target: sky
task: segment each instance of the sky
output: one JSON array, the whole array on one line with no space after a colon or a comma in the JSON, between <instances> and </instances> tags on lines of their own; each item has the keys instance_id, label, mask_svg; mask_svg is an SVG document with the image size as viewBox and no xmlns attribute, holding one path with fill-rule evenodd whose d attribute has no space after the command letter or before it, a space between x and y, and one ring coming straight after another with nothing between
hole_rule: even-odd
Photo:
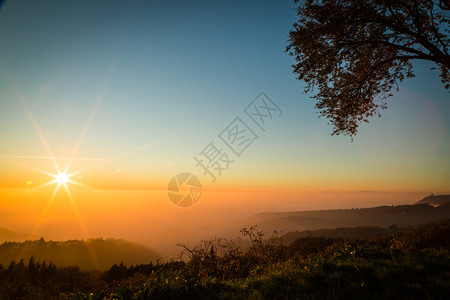
<instances>
[{"instance_id":1,"label":"sky","mask_svg":"<svg viewBox=\"0 0 450 300\"><path fill-rule=\"evenodd\" d=\"M259 212L341 208L414 203L430 193L445 194L450 192L450 107L449 96L431 63L414 62L416 77L401 83L399 92L389 99L381 118L375 118L362 126L353 141L347 136L331 136L332 128L324 118L319 118L312 99L302 93L304 85L292 72L293 59L285 52L289 31L296 20L295 1L7 1L0 9L0 227L56 239L104 236L120 237L157 244L156 240L168 241L198 227L245 218ZM167 194L168 184L179 173L193 174L201 183L202 195L193 206L180 207L171 202ZM212 144L219 151L222 164L228 159L228 167L213 179L193 158L202 158ZM244 110L261 100L262 96L272 109L262 129ZM241 139L244 149L236 154L226 142L232 129L238 128L234 122L254 134ZM58 182L54 175L65 172L70 175L68 183Z\"/></svg>"}]
</instances>

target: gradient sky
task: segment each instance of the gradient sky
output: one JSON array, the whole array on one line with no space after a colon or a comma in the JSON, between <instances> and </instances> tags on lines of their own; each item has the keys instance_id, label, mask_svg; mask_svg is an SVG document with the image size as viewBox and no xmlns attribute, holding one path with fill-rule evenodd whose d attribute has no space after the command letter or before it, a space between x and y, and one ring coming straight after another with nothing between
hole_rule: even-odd
<instances>
[{"instance_id":1,"label":"gradient sky","mask_svg":"<svg viewBox=\"0 0 450 300\"><path fill-rule=\"evenodd\" d=\"M0 12L0 226L30 232L56 232L55 225L78 223L83 216L85 235L99 234L121 235L119 227L109 231L91 220L104 211L112 219L124 214L122 224L139 227L145 218L181 218L187 214L195 220L197 210L213 219L225 212L241 217L264 210L285 210L367 206L382 203L411 203L430 193L450 193L450 109L449 94L440 82L437 71L431 71L432 63L414 63L416 77L401 84L400 91L388 100L388 110L382 111L382 117L362 126L353 142L346 136L331 136L332 129L324 118L319 119L312 100L301 93L303 85L292 72L293 58L284 52L289 31L296 20L295 1L7 1ZM194 157L212 141L218 141L218 134L237 116L244 116L243 110L263 90L285 113L272 121L265 132L256 130L259 137L214 184L195 165ZM171 177L180 172L193 172L202 182L204 194L196 206L180 210L170 202L164 192ZM68 158L74 158L68 172L82 171L71 178L88 187L80 187L70 184L71 199L62 188L48 205L56 184L38 187L54 179L41 171L56 173L54 161L61 170L67 166ZM77 236L78 229L64 231ZM47 229L36 230L36 222Z\"/></svg>"}]
</instances>

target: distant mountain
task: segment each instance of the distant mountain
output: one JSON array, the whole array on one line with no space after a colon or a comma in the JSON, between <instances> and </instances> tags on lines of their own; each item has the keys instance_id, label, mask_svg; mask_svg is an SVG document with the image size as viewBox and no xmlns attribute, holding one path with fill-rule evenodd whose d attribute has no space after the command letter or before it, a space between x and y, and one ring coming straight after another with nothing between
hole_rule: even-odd
<instances>
[{"instance_id":1,"label":"distant mountain","mask_svg":"<svg viewBox=\"0 0 450 300\"><path fill-rule=\"evenodd\" d=\"M19 233L11 231L5 228L0 228L0 243L2 243L6 241L20 242L28 240L35 240L39 239L38 237L34 237L30 236L27 234Z\"/></svg>"},{"instance_id":2,"label":"distant mountain","mask_svg":"<svg viewBox=\"0 0 450 300\"><path fill-rule=\"evenodd\" d=\"M274 230L286 232L337 228L342 227L352 227L371 226L386 227L393 225L400 227L423 224L439 220L450 219L450 205L445 205L433 206L426 203L413 205L388 206L372 207L374 208L351 209L322 210L312 211L287 212L271 213L260 213L243 221L239 226L240 228L258 225L258 229L268 234L272 233Z\"/></svg>"},{"instance_id":3,"label":"distant mountain","mask_svg":"<svg viewBox=\"0 0 450 300\"><path fill-rule=\"evenodd\" d=\"M0 245L0 265L7 266L14 259L16 263L23 259L27 262L32 256L37 260L41 262L45 260L47 264L51 262L56 265L61 266L78 266L82 269L89 270L97 269L101 270L105 270L109 268L114 264L118 264L122 261L125 265L133 265L147 263L154 261L159 257L157 253L143 246L128 241L117 239L99 239L89 239L85 241L76 240L62 241L46 241L42 239L34 241L18 242L6 242Z\"/></svg>"},{"instance_id":4,"label":"distant mountain","mask_svg":"<svg viewBox=\"0 0 450 300\"><path fill-rule=\"evenodd\" d=\"M431 195L424 198L420 201L416 203L419 204L429 204L434 206L441 205L450 205L450 195L435 195L431 194Z\"/></svg>"}]
</instances>

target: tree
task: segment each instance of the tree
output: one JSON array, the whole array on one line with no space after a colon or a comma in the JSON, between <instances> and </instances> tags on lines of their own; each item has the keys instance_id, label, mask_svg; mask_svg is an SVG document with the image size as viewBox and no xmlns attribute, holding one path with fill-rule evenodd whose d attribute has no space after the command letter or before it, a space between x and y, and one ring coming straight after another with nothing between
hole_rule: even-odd
<instances>
[{"instance_id":1,"label":"tree","mask_svg":"<svg viewBox=\"0 0 450 300\"><path fill-rule=\"evenodd\" d=\"M286 52L295 57L296 63L293 67L298 79L306 82L305 93L310 93L317 89L317 93L312 98L316 100L316 106L321 116L328 118L333 126L333 134L355 135L360 124L375 115L380 116L381 109L386 109L386 99L392 95L392 91L400 89L398 84L406 78L414 77L411 60L427 60L435 63L440 70L440 76L446 90L450 89L450 57L449 53L450 13L450 0L306 0L302 1L296 0L299 4L298 11L299 20L291 31Z\"/></svg>"}]
</instances>

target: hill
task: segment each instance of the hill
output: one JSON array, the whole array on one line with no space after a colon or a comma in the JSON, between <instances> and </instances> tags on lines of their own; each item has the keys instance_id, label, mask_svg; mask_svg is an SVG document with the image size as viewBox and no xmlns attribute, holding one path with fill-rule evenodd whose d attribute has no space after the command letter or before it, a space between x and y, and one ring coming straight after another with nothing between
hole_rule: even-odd
<instances>
[{"instance_id":1,"label":"hill","mask_svg":"<svg viewBox=\"0 0 450 300\"><path fill-rule=\"evenodd\" d=\"M419 204L430 204L434 206L443 205L449 205L450 203L450 195L435 195L431 194L431 195L424 198L420 201L416 203Z\"/></svg>"},{"instance_id":2,"label":"hill","mask_svg":"<svg viewBox=\"0 0 450 300\"><path fill-rule=\"evenodd\" d=\"M450 205L445 205L433 206L429 204L424 203L413 205L385 206L358 209L342 209L292 212L262 213L253 216L243 221L239 227L249 227L258 224L258 229L266 233L270 233L275 230L285 232L314 230L347 227L376 226L385 228L394 225L401 227L407 227L413 225L425 224L431 222L441 220L450 219Z\"/></svg>"},{"instance_id":3,"label":"hill","mask_svg":"<svg viewBox=\"0 0 450 300\"><path fill-rule=\"evenodd\" d=\"M385 228L374 226L363 226L359 227L347 227L328 229L323 229L303 231L295 231L289 232L283 235L283 243L287 244L287 245L300 238L314 237L329 238L335 238L350 239L354 238L365 239L384 236L390 234L398 233L403 232L407 230L407 228L400 228L396 226L390 226L389 228Z\"/></svg>"},{"instance_id":4,"label":"hill","mask_svg":"<svg viewBox=\"0 0 450 300\"><path fill-rule=\"evenodd\" d=\"M288 246L281 245L277 239L262 240L256 231L248 230L251 246L246 250L225 240L217 239L206 241L194 248L185 248L189 253L185 260L176 260L131 266L113 265L107 272L83 271L75 267L68 268L31 261L0 267L0 299L190 299L448 299L450 294L450 225L448 221L420 226L414 226L404 231L368 239L330 239L309 237L297 239Z\"/></svg>"},{"instance_id":5,"label":"hill","mask_svg":"<svg viewBox=\"0 0 450 300\"><path fill-rule=\"evenodd\" d=\"M38 261L46 261L61 266L74 266L76 265L85 270L91 270L95 269L104 270L111 267L113 264L122 262L129 265L148 263L155 260L159 257L157 253L143 246L128 241L117 239L107 239L97 238L84 241L77 240L61 241L45 241L43 238L37 241L15 242L5 242L0 245L0 265L9 265L13 259L18 262L22 259L28 261L32 256Z\"/></svg>"},{"instance_id":6,"label":"hill","mask_svg":"<svg viewBox=\"0 0 450 300\"><path fill-rule=\"evenodd\" d=\"M40 238L34 237L30 237L29 235L21 233L14 232L9 230L5 228L0 228L0 243L7 241L22 242L28 240L36 240Z\"/></svg>"}]
</instances>

